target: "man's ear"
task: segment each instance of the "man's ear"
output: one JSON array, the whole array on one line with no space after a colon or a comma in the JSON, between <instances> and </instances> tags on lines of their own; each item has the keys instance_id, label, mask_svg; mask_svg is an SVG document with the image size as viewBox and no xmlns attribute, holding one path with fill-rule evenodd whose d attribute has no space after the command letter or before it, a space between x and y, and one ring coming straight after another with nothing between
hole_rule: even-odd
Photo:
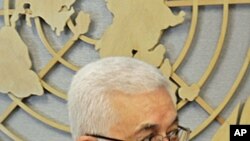
<instances>
[{"instance_id":1,"label":"man's ear","mask_svg":"<svg viewBox=\"0 0 250 141\"><path fill-rule=\"evenodd\" d=\"M80 137L77 141L97 141L97 139L93 137L84 135Z\"/></svg>"}]
</instances>

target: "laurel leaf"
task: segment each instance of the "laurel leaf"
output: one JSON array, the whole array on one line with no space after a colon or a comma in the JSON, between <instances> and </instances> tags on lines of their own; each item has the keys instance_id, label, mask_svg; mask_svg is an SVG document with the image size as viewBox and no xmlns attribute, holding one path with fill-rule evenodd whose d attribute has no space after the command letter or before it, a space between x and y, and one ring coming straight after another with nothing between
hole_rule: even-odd
<instances>
[{"instance_id":1,"label":"laurel leaf","mask_svg":"<svg viewBox=\"0 0 250 141\"><path fill-rule=\"evenodd\" d=\"M250 109L249 111L250 107L250 99L249 97L243 109L240 121L240 124L243 124L241 125L246 124L250 124Z\"/></svg>"}]
</instances>

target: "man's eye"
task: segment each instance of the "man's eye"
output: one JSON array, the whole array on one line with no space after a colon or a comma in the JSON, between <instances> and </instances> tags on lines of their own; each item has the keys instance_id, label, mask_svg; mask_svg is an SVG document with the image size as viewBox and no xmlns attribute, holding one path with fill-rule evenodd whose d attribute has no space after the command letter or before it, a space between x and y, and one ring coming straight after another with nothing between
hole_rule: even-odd
<instances>
[{"instance_id":1,"label":"man's eye","mask_svg":"<svg viewBox=\"0 0 250 141\"><path fill-rule=\"evenodd\" d=\"M180 130L176 129L172 131L167 134L168 137L170 138L174 138L178 137L179 131Z\"/></svg>"}]
</instances>

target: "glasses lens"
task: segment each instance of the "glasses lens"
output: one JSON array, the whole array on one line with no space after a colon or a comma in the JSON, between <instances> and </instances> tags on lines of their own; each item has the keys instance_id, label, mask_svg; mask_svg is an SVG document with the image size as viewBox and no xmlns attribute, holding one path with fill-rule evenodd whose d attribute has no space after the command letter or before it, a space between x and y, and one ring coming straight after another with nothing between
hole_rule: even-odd
<instances>
[{"instance_id":1,"label":"glasses lens","mask_svg":"<svg viewBox=\"0 0 250 141\"><path fill-rule=\"evenodd\" d=\"M179 131L178 131L176 136L174 136L170 137L170 141L188 141L189 140L189 136L190 132L189 130L179 129Z\"/></svg>"},{"instance_id":2,"label":"glasses lens","mask_svg":"<svg viewBox=\"0 0 250 141\"><path fill-rule=\"evenodd\" d=\"M158 135L152 136L142 139L136 140L139 141L189 141L189 136L191 132L190 130L182 127L179 127L179 128L169 133L167 136L163 137L162 135Z\"/></svg>"}]
</instances>

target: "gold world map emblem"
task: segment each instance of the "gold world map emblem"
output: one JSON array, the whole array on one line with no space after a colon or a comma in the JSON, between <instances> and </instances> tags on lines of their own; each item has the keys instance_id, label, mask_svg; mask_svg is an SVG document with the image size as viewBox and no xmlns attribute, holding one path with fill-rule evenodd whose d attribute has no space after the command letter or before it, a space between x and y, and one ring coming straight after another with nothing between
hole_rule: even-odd
<instances>
[{"instance_id":1,"label":"gold world map emblem","mask_svg":"<svg viewBox=\"0 0 250 141\"><path fill-rule=\"evenodd\" d=\"M66 92L62 92L56 88L48 84L44 78L53 67L59 63L76 72L80 67L73 64L62 57L72 48L74 43L79 40L94 46L100 57L117 56L127 56L137 58L149 63L160 69L167 79L173 82L173 91L176 91L178 98L178 109L180 110L187 104L191 102L195 102L208 113L209 117L196 127L191 134L191 138L195 137L203 131L216 119L222 126L225 132L226 128L225 123L237 123L231 118L227 121L220 116L221 111L226 107L234 95L248 69L250 61L250 50L249 48L241 69L231 88L224 99L218 107L214 109L201 97L201 90L213 72L222 52L228 27L229 9L229 5L240 4L250 4L250 0L180 0L176 1L150 0L107 0L107 6L109 10L113 15L113 22L105 31L100 39L94 39L84 35L88 32L91 22L91 16L85 11L76 12L73 5L77 0L61 0L57 1L45 0L41 1L33 0L16 0L14 9L10 9L10 4L9 0L3 0L3 8L0 13L4 18L5 25L0 29L0 92L7 95L12 101L0 116L0 130L12 139L18 141L23 139L18 136L4 125L4 121L13 114L15 109L21 108L31 116L48 125L54 128L65 132L69 132L69 127L55 120L50 119L44 115L37 112L24 102L33 95L40 96L46 91L64 100L67 100ZM223 16L220 33L214 54L204 73L199 80L191 85L188 85L176 72L185 59L193 41L196 30L199 11L199 6L206 6L209 5L220 5L223 9ZM38 72L32 70L32 63L26 43L21 38L16 28L17 23L24 14L28 26L31 26L31 20L34 20L37 32L43 44L52 56L52 58L43 69ZM174 13L170 8L179 7L185 7L187 6L192 8L192 18L190 28L184 46L181 51L175 62L171 64L166 54L166 47L159 42L165 29L172 28L185 22L185 12L181 11ZM73 35L59 51L55 51L48 41L45 35L40 20L44 20L58 36L64 31L67 26ZM241 117L243 119L241 123L249 123L249 111L245 110L245 115ZM238 115L240 111L238 106L232 115ZM216 135L213 140L221 140L221 136ZM48 7L45 3L50 4ZM249 104L246 104L246 109Z\"/></svg>"}]
</instances>

